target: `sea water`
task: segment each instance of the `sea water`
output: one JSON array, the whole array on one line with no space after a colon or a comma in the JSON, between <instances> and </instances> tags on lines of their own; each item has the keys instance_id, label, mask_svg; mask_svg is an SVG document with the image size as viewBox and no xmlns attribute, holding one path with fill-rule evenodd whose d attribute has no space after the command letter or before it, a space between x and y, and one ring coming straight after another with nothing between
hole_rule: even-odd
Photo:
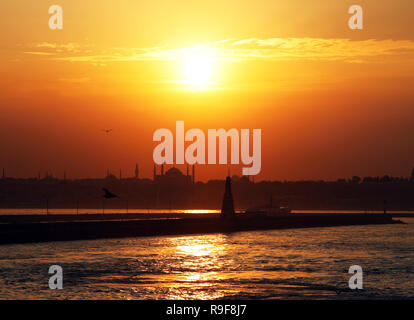
<instances>
[{"instance_id":1,"label":"sea water","mask_svg":"<svg viewBox=\"0 0 414 320\"><path fill-rule=\"evenodd\" d=\"M337 227L243 232L220 234L113 239L41 243L37 244L0 245L0 299L7 299L313 299L353 299L414 298L414 218L403 218L405 224ZM63 270L63 290L51 290L48 285L49 277L48 270L51 265L60 265ZM348 271L351 265L360 265L363 271L363 290L349 290L348 280L352 276Z\"/></svg>"}]
</instances>

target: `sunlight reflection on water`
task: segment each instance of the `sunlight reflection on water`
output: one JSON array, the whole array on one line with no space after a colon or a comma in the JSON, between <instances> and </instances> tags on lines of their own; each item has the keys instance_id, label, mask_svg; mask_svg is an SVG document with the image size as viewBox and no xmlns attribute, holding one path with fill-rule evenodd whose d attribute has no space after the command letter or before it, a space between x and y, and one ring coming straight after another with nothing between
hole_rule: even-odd
<instances>
[{"instance_id":1,"label":"sunlight reflection on water","mask_svg":"<svg viewBox=\"0 0 414 320\"><path fill-rule=\"evenodd\" d=\"M116 239L0 246L0 298L5 299L184 299L280 298L293 299L303 298L326 299L401 297L414 297L414 268L412 263L414 236L414 220L406 219L411 223L404 225L365 226L246 232L223 234ZM347 292L348 268L355 263L364 268L364 290L360 292ZM48 290L48 267L53 264L62 265L64 272L64 289L57 291ZM334 291L339 288L345 291L339 295Z\"/></svg>"}]
</instances>

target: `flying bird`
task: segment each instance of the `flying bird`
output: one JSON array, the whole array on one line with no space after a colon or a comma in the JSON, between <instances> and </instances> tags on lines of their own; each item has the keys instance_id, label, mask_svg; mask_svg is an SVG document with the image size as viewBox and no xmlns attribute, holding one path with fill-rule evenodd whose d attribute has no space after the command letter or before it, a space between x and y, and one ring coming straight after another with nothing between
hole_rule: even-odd
<instances>
[{"instance_id":1,"label":"flying bird","mask_svg":"<svg viewBox=\"0 0 414 320\"><path fill-rule=\"evenodd\" d=\"M108 134L114 130L112 129L102 129L102 131L103 131L107 134Z\"/></svg>"},{"instance_id":2,"label":"flying bird","mask_svg":"<svg viewBox=\"0 0 414 320\"><path fill-rule=\"evenodd\" d=\"M103 196L104 198L109 199L117 197L118 196L114 194L107 189L105 188L103 188L103 190L105 193Z\"/></svg>"}]
</instances>

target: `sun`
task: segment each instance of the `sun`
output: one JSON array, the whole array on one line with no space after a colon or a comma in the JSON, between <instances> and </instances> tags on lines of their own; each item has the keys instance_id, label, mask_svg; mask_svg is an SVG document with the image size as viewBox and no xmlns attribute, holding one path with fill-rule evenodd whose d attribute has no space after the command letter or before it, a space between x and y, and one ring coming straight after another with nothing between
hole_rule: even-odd
<instances>
[{"instance_id":1,"label":"sun","mask_svg":"<svg viewBox=\"0 0 414 320\"><path fill-rule=\"evenodd\" d=\"M213 56L207 53L192 53L185 56L183 60L183 68L185 80L184 81L185 83L193 88L198 89L202 89L206 88L212 84L212 78L214 66L214 60Z\"/></svg>"}]
</instances>

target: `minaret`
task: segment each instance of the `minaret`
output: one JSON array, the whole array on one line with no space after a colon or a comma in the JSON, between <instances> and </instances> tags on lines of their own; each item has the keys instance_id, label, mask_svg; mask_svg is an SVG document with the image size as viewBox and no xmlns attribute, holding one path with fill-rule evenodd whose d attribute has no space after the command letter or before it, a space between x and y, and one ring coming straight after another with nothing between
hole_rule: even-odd
<instances>
[{"instance_id":1,"label":"minaret","mask_svg":"<svg viewBox=\"0 0 414 320\"><path fill-rule=\"evenodd\" d=\"M195 165L193 165L192 168L192 183L195 184Z\"/></svg>"},{"instance_id":2,"label":"minaret","mask_svg":"<svg viewBox=\"0 0 414 320\"><path fill-rule=\"evenodd\" d=\"M164 164L162 164L161 167L161 176L165 175L164 174Z\"/></svg>"},{"instance_id":3,"label":"minaret","mask_svg":"<svg viewBox=\"0 0 414 320\"><path fill-rule=\"evenodd\" d=\"M135 171L135 179L138 179L139 177L139 171L138 164L136 164Z\"/></svg>"},{"instance_id":4,"label":"minaret","mask_svg":"<svg viewBox=\"0 0 414 320\"><path fill-rule=\"evenodd\" d=\"M232 193L231 188L231 179L229 176L226 178L225 191L223 199L221 213L221 217L224 218L234 217L235 213L234 209L234 205Z\"/></svg>"},{"instance_id":5,"label":"minaret","mask_svg":"<svg viewBox=\"0 0 414 320\"><path fill-rule=\"evenodd\" d=\"M154 163L153 174L153 182L157 181L156 180L156 166Z\"/></svg>"},{"instance_id":6,"label":"minaret","mask_svg":"<svg viewBox=\"0 0 414 320\"><path fill-rule=\"evenodd\" d=\"M122 169L120 169L119 178L121 181L122 179Z\"/></svg>"}]
</instances>

